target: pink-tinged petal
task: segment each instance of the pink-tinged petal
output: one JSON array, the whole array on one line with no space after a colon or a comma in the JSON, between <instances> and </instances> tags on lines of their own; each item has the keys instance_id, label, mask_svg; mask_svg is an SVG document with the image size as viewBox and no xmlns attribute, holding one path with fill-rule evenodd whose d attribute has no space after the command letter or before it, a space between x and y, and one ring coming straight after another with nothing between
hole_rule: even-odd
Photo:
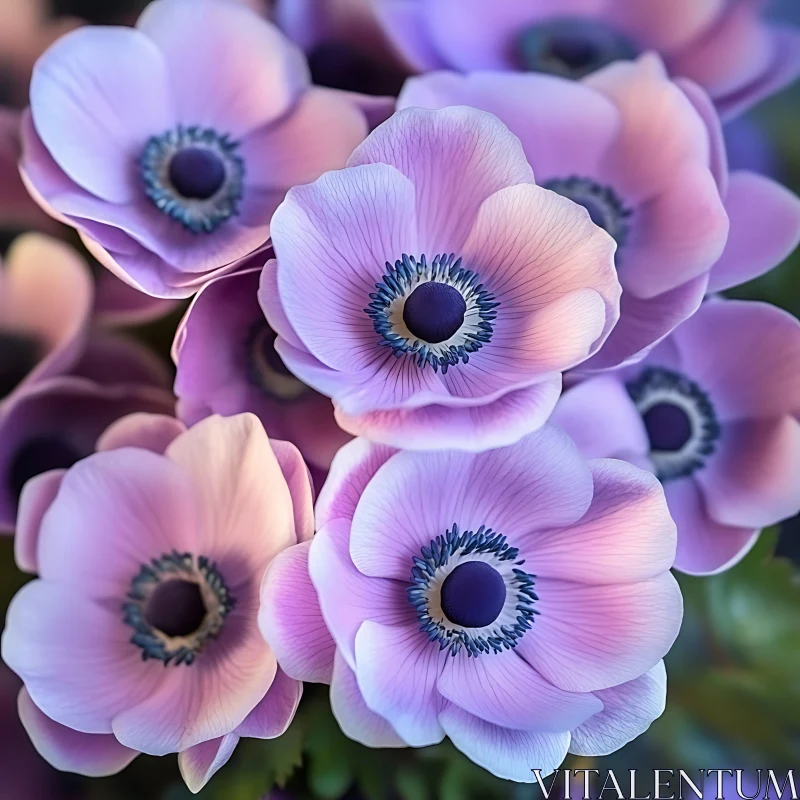
<instances>
[{"instance_id":1,"label":"pink-tinged petal","mask_svg":"<svg viewBox=\"0 0 800 800\"><path fill-rule=\"evenodd\" d=\"M112 424L97 441L96 448L98 452L129 447L141 448L162 455L174 439L186 431L186 427L176 418L164 415L144 413L134 413L123 418Z\"/></svg>"},{"instance_id":2,"label":"pink-tinged petal","mask_svg":"<svg viewBox=\"0 0 800 800\"><path fill-rule=\"evenodd\" d=\"M438 680L437 687L444 697L460 708L487 722L506 728L542 732L556 732L573 729L603 709L602 703L592 694L564 692L544 679L513 650L485 657L469 658L463 650L458 656L447 659L444 670Z\"/></svg>"},{"instance_id":3,"label":"pink-tinged petal","mask_svg":"<svg viewBox=\"0 0 800 800\"><path fill-rule=\"evenodd\" d=\"M310 543L306 542L285 550L273 559L267 570L261 589L261 604L258 616L260 630L274 652L283 671L294 679L316 683L331 683L335 645L322 616L316 592L308 571L308 554Z\"/></svg>"},{"instance_id":4,"label":"pink-tinged petal","mask_svg":"<svg viewBox=\"0 0 800 800\"><path fill-rule=\"evenodd\" d=\"M341 94L328 89L312 88L305 92L288 116L276 123L255 131L244 140L240 152L248 166L248 182L260 187L288 189L293 186L311 182L327 171L344 167L356 146L362 142L368 133L366 119L359 109Z\"/></svg>"},{"instance_id":5,"label":"pink-tinged petal","mask_svg":"<svg viewBox=\"0 0 800 800\"><path fill-rule=\"evenodd\" d=\"M728 193L725 198L725 207L730 219L730 234L724 251L712 271L709 286L709 292L722 291L760 276L782 262L800 243L800 199L795 194L771 179L753 172L739 171L731 174Z\"/></svg>"},{"instance_id":6,"label":"pink-tinged petal","mask_svg":"<svg viewBox=\"0 0 800 800\"><path fill-rule=\"evenodd\" d=\"M262 637L255 623L256 606L247 598L239 595L236 609L226 617L225 626L213 642L208 643L191 669L165 669L159 662L154 665L162 677L160 686L137 704L132 703L113 716L112 729L119 741L129 747L151 755L181 752L200 743L234 732L264 697L276 676L277 663L274 655Z\"/></svg>"},{"instance_id":7,"label":"pink-tinged petal","mask_svg":"<svg viewBox=\"0 0 800 800\"><path fill-rule=\"evenodd\" d=\"M769 28L759 18L763 11L759 3L747 2L728 2L726 10L704 36L667 58L671 73L687 77L704 87L714 99L738 90L755 80L769 68L773 55L773 49Z\"/></svg>"},{"instance_id":8,"label":"pink-tinged petal","mask_svg":"<svg viewBox=\"0 0 800 800\"><path fill-rule=\"evenodd\" d=\"M354 435L361 436L391 446L408 450L426 450L453 449L477 452L511 445L543 426L555 406L561 391L561 376L557 374L526 388L513 390L488 403L472 407L431 404L418 408L378 411L353 416L337 406L335 416L340 426Z\"/></svg>"},{"instance_id":9,"label":"pink-tinged petal","mask_svg":"<svg viewBox=\"0 0 800 800\"><path fill-rule=\"evenodd\" d=\"M615 687L599 691L595 694L603 703L603 710L572 731L570 753L581 756L591 757L607 755L619 749L646 731L654 720L661 716L666 706L667 676L663 661L640 677Z\"/></svg>"},{"instance_id":10,"label":"pink-tinged petal","mask_svg":"<svg viewBox=\"0 0 800 800\"><path fill-rule=\"evenodd\" d=\"M538 615L532 629L518 642L517 652L548 680L566 691L594 691L615 686L638 677L655 665L670 649L678 633L682 618L682 597L677 583L670 573L666 572L650 580L620 585L585 585L546 578L536 578Z\"/></svg>"},{"instance_id":11,"label":"pink-tinged petal","mask_svg":"<svg viewBox=\"0 0 800 800\"><path fill-rule=\"evenodd\" d=\"M80 732L95 734L112 733L112 720L115 714L134 705L158 689L165 676L163 665L142 661L137 646L130 643L131 629L124 623L119 605L103 606L79 595L71 588L36 579L25 585L11 601L2 638L2 659L22 678L34 703L52 720Z\"/></svg>"},{"instance_id":12,"label":"pink-tinged petal","mask_svg":"<svg viewBox=\"0 0 800 800\"><path fill-rule=\"evenodd\" d=\"M314 534L314 494L310 473L297 447L289 442L273 439L270 443L290 492L294 516L296 538L298 542L309 541Z\"/></svg>"},{"instance_id":13,"label":"pink-tinged petal","mask_svg":"<svg viewBox=\"0 0 800 800\"><path fill-rule=\"evenodd\" d=\"M678 529L678 544L674 568L682 572L693 575L710 575L725 571L740 561L754 545L759 535L759 531L747 528L726 526L714 521L708 514L700 489L691 477L665 483L665 492L670 510Z\"/></svg>"},{"instance_id":14,"label":"pink-tinged petal","mask_svg":"<svg viewBox=\"0 0 800 800\"><path fill-rule=\"evenodd\" d=\"M138 21L137 28L151 39L162 53L168 70L173 99L180 122L212 128L224 127L224 132L237 139L255 128L276 119L286 112L309 82L308 69L302 53L271 24L246 6L214 0L160 0L149 5Z\"/></svg>"},{"instance_id":15,"label":"pink-tinged petal","mask_svg":"<svg viewBox=\"0 0 800 800\"><path fill-rule=\"evenodd\" d=\"M57 469L36 476L28 481L23 488L17 516L14 544L15 559L19 569L32 574L38 573L38 560L37 556L39 536L43 518L53 503L61 485L66 470Z\"/></svg>"},{"instance_id":16,"label":"pink-tinged petal","mask_svg":"<svg viewBox=\"0 0 800 800\"><path fill-rule=\"evenodd\" d=\"M63 373L74 364L83 345L93 300L92 278L88 266L75 250L62 242L39 234L29 233L17 238L7 252L2 303L3 326L33 335L44 344L46 355L28 377L28 382Z\"/></svg>"},{"instance_id":17,"label":"pink-tinged petal","mask_svg":"<svg viewBox=\"0 0 800 800\"><path fill-rule=\"evenodd\" d=\"M773 51L773 57L769 68L754 81L742 88L717 100L717 105L724 121L734 119L760 101L775 94L793 83L800 74L800 34L793 26L774 26L769 27Z\"/></svg>"},{"instance_id":18,"label":"pink-tinged petal","mask_svg":"<svg viewBox=\"0 0 800 800\"><path fill-rule=\"evenodd\" d=\"M302 682L288 677L284 671L279 667L273 681L264 697L237 728L235 732L238 736L265 739L275 738L283 734L288 728L293 719L301 699L303 686Z\"/></svg>"},{"instance_id":19,"label":"pink-tinged petal","mask_svg":"<svg viewBox=\"0 0 800 800\"><path fill-rule=\"evenodd\" d=\"M726 525L756 528L763 528L800 513L800 423L794 417L786 416L779 419L742 421L724 425L714 454L705 468L695 474L704 497L707 510L712 519Z\"/></svg>"},{"instance_id":20,"label":"pink-tinged petal","mask_svg":"<svg viewBox=\"0 0 800 800\"><path fill-rule=\"evenodd\" d=\"M481 204L500 189L522 183L533 183L533 174L517 137L493 115L467 107L453 107L439 110L413 108L401 110L380 126L355 150L347 166L384 163L392 165L410 180L416 195L416 214L420 248L431 257L438 253L460 253L477 216Z\"/></svg>"},{"instance_id":21,"label":"pink-tinged petal","mask_svg":"<svg viewBox=\"0 0 800 800\"><path fill-rule=\"evenodd\" d=\"M551 418L551 422L565 431L575 443L586 458L624 457L628 455L643 456L649 452L649 440L641 417L622 382L615 377L604 376L588 380L571 388L562 395Z\"/></svg>"},{"instance_id":22,"label":"pink-tinged petal","mask_svg":"<svg viewBox=\"0 0 800 800\"><path fill-rule=\"evenodd\" d=\"M417 253L418 247L414 224L413 185L393 167L383 164L371 164L359 168L328 173L312 184L293 188L272 218L271 229L278 265L278 283L280 299L292 327L307 348L328 366L349 372L368 367L387 357L370 319L363 310L383 275L386 261L393 263L405 253Z\"/></svg>"},{"instance_id":23,"label":"pink-tinged petal","mask_svg":"<svg viewBox=\"0 0 800 800\"><path fill-rule=\"evenodd\" d=\"M137 171L137 160L148 139L170 128L173 121L168 95L166 65L155 44L139 31L121 27L98 27L86 26L66 35L52 46L36 64L31 84L31 107L36 130L50 153L71 179L90 192L111 203L129 203L139 190L140 180Z\"/></svg>"},{"instance_id":24,"label":"pink-tinged petal","mask_svg":"<svg viewBox=\"0 0 800 800\"><path fill-rule=\"evenodd\" d=\"M618 133L620 121L615 105L602 94L574 81L544 74L497 72L472 72L466 75L450 72L435 72L408 79L398 99L398 108L419 107L433 109L451 106L471 106L494 114L520 139L537 181L541 185L551 179L577 175L588 177L595 175L600 161Z\"/></svg>"},{"instance_id":25,"label":"pink-tinged petal","mask_svg":"<svg viewBox=\"0 0 800 800\"><path fill-rule=\"evenodd\" d=\"M337 518L318 531L312 542L309 554L309 572L317 593L322 614L337 645L337 651L345 660L351 669L355 669L355 642L358 631L365 620L372 620L388 626L412 625L417 621L407 593L413 565L409 560L405 581L390 580L382 578L369 578L357 570L353 563L348 549L350 521Z\"/></svg>"},{"instance_id":26,"label":"pink-tinged petal","mask_svg":"<svg viewBox=\"0 0 800 800\"><path fill-rule=\"evenodd\" d=\"M609 20L617 24L645 48L666 51L673 49L691 41L713 23L724 9L727 0L650 0L646 3L642 3L637 0L617 0L608 5L607 15Z\"/></svg>"},{"instance_id":27,"label":"pink-tinged petal","mask_svg":"<svg viewBox=\"0 0 800 800\"><path fill-rule=\"evenodd\" d=\"M500 190L482 205L463 252L465 266L478 272L482 281L495 296L503 310L496 323L491 343L486 346L487 358L495 353L496 367L512 373L563 369L576 364L596 352L617 320L621 290L614 266L615 241L602 229L592 223L587 211L566 198L533 185L521 185Z\"/></svg>"},{"instance_id":28,"label":"pink-tinged petal","mask_svg":"<svg viewBox=\"0 0 800 800\"><path fill-rule=\"evenodd\" d=\"M708 272L724 251L729 229L729 220L714 177L705 165L689 164L675 169L669 189L652 198L636 209L636 221L619 259L619 277L624 290L644 299L651 298L672 290Z\"/></svg>"},{"instance_id":29,"label":"pink-tinged petal","mask_svg":"<svg viewBox=\"0 0 800 800\"><path fill-rule=\"evenodd\" d=\"M440 723L453 744L472 761L498 777L522 783L534 783L536 779L534 770L538 770L540 777L545 777L557 769L567 755L570 742L570 733L566 731L557 733L540 733L512 730L489 723L452 705L448 705L440 715Z\"/></svg>"},{"instance_id":30,"label":"pink-tinged petal","mask_svg":"<svg viewBox=\"0 0 800 800\"><path fill-rule=\"evenodd\" d=\"M175 550L194 552L197 548L197 518L194 511L198 501L187 479L176 466L164 457L147 451L127 448L93 455L77 463L63 477L56 499L44 516L39 535L38 564L40 576L76 591L87 592L98 598L123 598L129 590L131 578L152 559Z\"/></svg>"},{"instance_id":31,"label":"pink-tinged petal","mask_svg":"<svg viewBox=\"0 0 800 800\"><path fill-rule=\"evenodd\" d=\"M366 705L357 683L355 674L338 651L335 658L330 693L331 709L343 732L350 738L369 747L405 747L406 743L396 733L387 720L370 710Z\"/></svg>"},{"instance_id":32,"label":"pink-tinged petal","mask_svg":"<svg viewBox=\"0 0 800 800\"><path fill-rule=\"evenodd\" d=\"M234 734L228 734L222 737L206 741L185 750L178 755L178 763L181 775L189 790L196 795L219 769L227 763L235 749L240 737Z\"/></svg>"},{"instance_id":33,"label":"pink-tinged petal","mask_svg":"<svg viewBox=\"0 0 800 800\"><path fill-rule=\"evenodd\" d=\"M791 315L767 303L713 299L704 303L696 314L676 329L672 337L679 350L683 369L709 396L719 419L724 422L752 418L764 419L797 412L800 407L800 372L794 366L800 362L800 323Z\"/></svg>"},{"instance_id":34,"label":"pink-tinged petal","mask_svg":"<svg viewBox=\"0 0 800 800\"><path fill-rule=\"evenodd\" d=\"M656 195L672 184L676 171L689 163L707 165L709 160L709 137L704 122L684 93L669 80L662 62L655 54L647 54L634 62L617 62L585 79L587 85L606 94L617 105L622 121L621 132L604 162L603 170L609 182L621 196L634 203Z\"/></svg>"},{"instance_id":35,"label":"pink-tinged petal","mask_svg":"<svg viewBox=\"0 0 800 800\"><path fill-rule=\"evenodd\" d=\"M607 459L590 461L594 482L594 494L590 508L580 521L569 527L530 534L524 538L523 556L532 564L537 577L563 579L586 584L633 583L657 577L671 568L675 555L677 535L660 482L651 474L622 461Z\"/></svg>"},{"instance_id":36,"label":"pink-tinged petal","mask_svg":"<svg viewBox=\"0 0 800 800\"><path fill-rule=\"evenodd\" d=\"M356 635L356 674L359 688L368 708L387 720L403 740L411 746L418 747L439 743L445 735L438 721L438 716L444 704L436 685L448 656L414 624L397 627L387 626L371 621L365 621Z\"/></svg>"},{"instance_id":37,"label":"pink-tinged petal","mask_svg":"<svg viewBox=\"0 0 800 800\"><path fill-rule=\"evenodd\" d=\"M508 448L489 451L476 455L455 452L399 453L379 469L363 493L352 523L350 550L354 565L365 575L408 581L414 558L438 536L442 536L455 522L463 532L485 526L513 537L534 530L565 526L576 522L585 514L591 504L592 482L589 467L565 434L554 427L549 426Z\"/></svg>"},{"instance_id":38,"label":"pink-tinged petal","mask_svg":"<svg viewBox=\"0 0 800 800\"><path fill-rule=\"evenodd\" d=\"M360 438L354 440L341 448L332 461L325 484L320 491L315 510L317 526L320 530L334 519L352 520L364 489L379 468L397 451L391 448Z\"/></svg>"},{"instance_id":39,"label":"pink-tinged petal","mask_svg":"<svg viewBox=\"0 0 800 800\"><path fill-rule=\"evenodd\" d=\"M112 734L84 734L49 719L35 704L24 687L19 693L17 706L20 719L37 752L50 764L58 770L93 777L104 777L116 774L130 764L140 754L121 745Z\"/></svg>"},{"instance_id":40,"label":"pink-tinged petal","mask_svg":"<svg viewBox=\"0 0 800 800\"><path fill-rule=\"evenodd\" d=\"M620 317L600 351L577 367L575 372L582 374L601 372L638 361L656 344L697 311L706 294L709 278L704 274L671 290L647 299L641 299L629 291L623 291L620 304Z\"/></svg>"},{"instance_id":41,"label":"pink-tinged petal","mask_svg":"<svg viewBox=\"0 0 800 800\"><path fill-rule=\"evenodd\" d=\"M276 333L280 337L294 348L304 350L304 345L293 329L288 319L281 303L278 287L278 264L276 259L272 258L266 262L259 279L258 300L264 314L270 326Z\"/></svg>"},{"instance_id":42,"label":"pink-tinged petal","mask_svg":"<svg viewBox=\"0 0 800 800\"><path fill-rule=\"evenodd\" d=\"M253 414L243 414L227 418L214 416L202 421L172 442L165 454L189 476L196 493L195 503L199 518L204 520L204 529L195 534L198 540L195 546L212 553L221 566L228 561L239 573L261 574L272 557L296 542L292 497L279 463L261 423Z\"/></svg>"}]
</instances>

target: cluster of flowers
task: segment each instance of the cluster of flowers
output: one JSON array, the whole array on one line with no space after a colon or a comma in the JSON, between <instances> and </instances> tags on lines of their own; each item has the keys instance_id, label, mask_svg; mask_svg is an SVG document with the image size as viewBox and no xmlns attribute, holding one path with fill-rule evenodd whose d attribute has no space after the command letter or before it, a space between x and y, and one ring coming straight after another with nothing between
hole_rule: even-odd
<instances>
[{"instance_id":1,"label":"cluster of flowers","mask_svg":"<svg viewBox=\"0 0 800 800\"><path fill-rule=\"evenodd\" d=\"M145 297L138 314L194 296L174 339L176 416L160 370L133 344L91 325L92 285L86 266L67 246L33 235L13 246L0 291L0 522L13 531L19 568L37 575L12 601L3 635L2 658L23 679L19 714L38 751L56 767L89 775L116 773L139 754L176 754L188 787L197 792L228 759L241 737L273 738L288 728L305 681L329 684L332 710L347 736L372 747L426 746L448 738L474 761L502 778L528 782L557 768L568 753L609 754L643 732L665 709L667 654L680 628L683 602L671 568L702 576L730 568L751 548L760 530L800 511L800 323L775 307L716 295L775 267L800 241L800 200L768 177L728 169L720 122L779 88L800 72L800 36L762 21L759 0L376 0L373 20L417 73L389 101L313 85L303 50L248 5L232 0L155 0L133 28L80 28L59 39L36 64L22 130L21 172L28 191L51 216L75 229L92 256ZM286 1L276 11L284 29L311 52L342 22L320 4Z\"/></svg>"}]
</instances>

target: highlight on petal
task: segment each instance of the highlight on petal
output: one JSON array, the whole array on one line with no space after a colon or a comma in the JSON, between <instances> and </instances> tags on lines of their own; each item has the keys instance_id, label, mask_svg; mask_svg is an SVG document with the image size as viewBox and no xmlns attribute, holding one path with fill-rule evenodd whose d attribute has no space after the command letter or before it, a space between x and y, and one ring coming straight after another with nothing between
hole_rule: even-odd
<instances>
[{"instance_id":1,"label":"highlight on petal","mask_svg":"<svg viewBox=\"0 0 800 800\"><path fill-rule=\"evenodd\" d=\"M178 755L178 763L181 775L190 791L195 794L199 792L219 769L226 764L233 753L240 737L232 733L222 737L201 743L185 750Z\"/></svg>"}]
</instances>

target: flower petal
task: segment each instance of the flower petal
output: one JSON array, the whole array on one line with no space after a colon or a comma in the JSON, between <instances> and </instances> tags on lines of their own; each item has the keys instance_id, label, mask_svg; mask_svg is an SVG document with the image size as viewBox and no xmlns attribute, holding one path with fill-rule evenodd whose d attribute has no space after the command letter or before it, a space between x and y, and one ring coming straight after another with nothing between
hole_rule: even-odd
<instances>
[{"instance_id":1,"label":"flower petal","mask_svg":"<svg viewBox=\"0 0 800 800\"><path fill-rule=\"evenodd\" d=\"M38 543L43 517L53 504L67 470L58 469L42 473L30 479L23 488L18 510L14 542L15 559L19 569L32 574L38 573Z\"/></svg>"},{"instance_id":2,"label":"flower petal","mask_svg":"<svg viewBox=\"0 0 800 800\"><path fill-rule=\"evenodd\" d=\"M133 447L145 449L158 454L163 454L174 439L185 432L186 428L179 420L165 415L142 413L135 413L122 418L110 426L98 440L96 447L98 452Z\"/></svg>"},{"instance_id":3,"label":"flower petal","mask_svg":"<svg viewBox=\"0 0 800 800\"><path fill-rule=\"evenodd\" d=\"M219 769L227 763L235 749L240 737L234 734L228 734L222 737L206 741L182 751L178 756L178 764L182 778L191 792L196 794L201 790Z\"/></svg>"},{"instance_id":4,"label":"flower petal","mask_svg":"<svg viewBox=\"0 0 800 800\"><path fill-rule=\"evenodd\" d=\"M238 736L265 739L271 739L280 736L287 730L293 719L300 701L303 687L302 682L288 677L284 671L279 667L273 681L264 697L237 728L235 732Z\"/></svg>"}]
</instances>

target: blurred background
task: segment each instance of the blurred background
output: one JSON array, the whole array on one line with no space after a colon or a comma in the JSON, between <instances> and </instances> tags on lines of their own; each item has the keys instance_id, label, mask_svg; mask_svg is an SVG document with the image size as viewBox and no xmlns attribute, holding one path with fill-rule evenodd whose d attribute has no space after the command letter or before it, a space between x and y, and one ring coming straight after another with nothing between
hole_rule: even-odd
<instances>
[{"instance_id":1,"label":"blurred background","mask_svg":"<svg viewBox=\"0 0 800 800\"><path fill-rule=\"evenodd\" d=\"M615 771L715 767L797 769L800 763L800 519L764 533L757 547L737 567L722 575L701 580L679 576L687 605L682 633L667 660L669 678L668 709L648 733L607 759L573 759L564 766ZM539 789L496 780L463 758L448 744L421 750L370 751L344 738L330 714L325 687L308 686L297 718L287 734L275 741L243 740L232 760L199 796L205 800L251 800L297 798L400 798L408 800L484 798L539 798ZM43 216L25 194L16 172L18 111L26 105L30 71L38 55L60 34L81 24L132 24L146 3L141 0L0 0L0 254L24 230L44 230L81 247L74 234ZM55 772L34 752L16 716L17 679L0 663L0 797L4 800L187 800L191 796L179 777L176 759L141 757L114 779L90 780ZM731 166L765 172L800 193L800 89L800 85L766 102L726 130ZM338 50L335 43L312 54L311 63L315 81L332 85L354 83L371 95L398 89L404 77L392 60L377 61L372 41L362 52ZM736 290L736 297L766 300L800 316L800 250L769 275ZM183 305L156 322L129 328L129 332L148 346L171 368L168 351ZM26 579L14 566L12 538L0 536L0 609L3 613L10 599ZM800 0L773 1L770 14L800 24ZM97 278L116 280L95 264ZM650 791L643 776L642 793Z\"/></svg>"}]
</instances>

